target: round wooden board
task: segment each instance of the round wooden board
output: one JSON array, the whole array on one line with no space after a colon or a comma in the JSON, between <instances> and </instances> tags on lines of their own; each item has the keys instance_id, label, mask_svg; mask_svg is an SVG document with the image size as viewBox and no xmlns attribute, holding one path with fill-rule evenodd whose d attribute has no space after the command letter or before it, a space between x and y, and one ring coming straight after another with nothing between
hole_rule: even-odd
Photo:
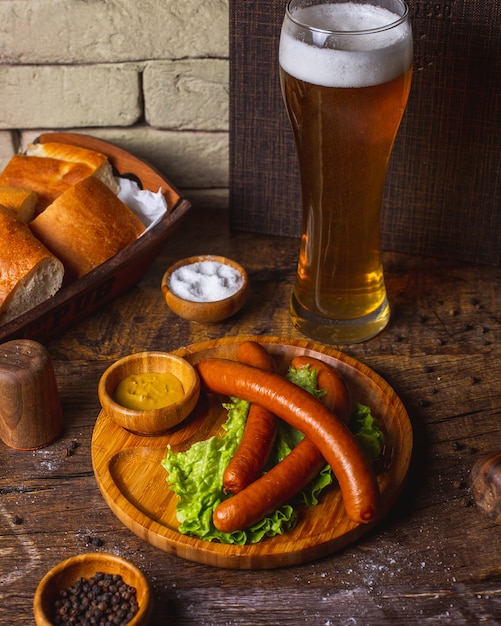
<instances>
[{"instance_id":1,"label":"round wooden board","mask_svg":"<svg viewBox=\"0 0 501 626\"><path fill-rule=\"evenodd\" d=\"M106 502L113 512L130 530L153 546L191 561L219 567L241 569L260 569L290 566L316 559L336 551L353 542L370 530L372 525L357 524L347 517L339 490L335 485L327 490L318 505L310 509L300 508L298 524L293 530L281 536L267 539L253 545L236 546L206 541L180 534L176 517L176 497L166 483L166 473L161 465L168 443L176 451L188 448L195 442L219 433L226 416L219 397L203 395L191 418L162 437L139 437L116 425L102 410L98 417L92 437L92 460L96 480ZM413 436L411 424L403 404L389 385L371 369L333 348L308 341L270 337L240 337L236 336L199 343L173 351L193 363L209 357L235 358L238 344L250 338L263 344L274 358L279 372L285 373L291 358L299 354L306 354L324 361L338 369L347 381L353 400L369 406L386 434L385 458L378 471L382 507L381 518L385 516L394 504L404 484L411 458Z\"/></svg>"}]
</instances>

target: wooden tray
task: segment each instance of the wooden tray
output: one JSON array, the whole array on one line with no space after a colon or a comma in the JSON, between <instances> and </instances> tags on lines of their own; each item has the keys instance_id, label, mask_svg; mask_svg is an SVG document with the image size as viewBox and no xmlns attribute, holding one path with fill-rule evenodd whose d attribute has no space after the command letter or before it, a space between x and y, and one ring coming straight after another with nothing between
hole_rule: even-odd
<instances>
[{"instance_id":1,"label":"wooden tray","mask_svg":"<svg viewBox=\"0 0 501 626\"><path fill-rule=\"evenodd\" d=\"M85 276L59 291L55 296L8 323L0 327L0 342L22 338L26 338L44 342L52 338L70 326L83 319L133 286L140 280L149 268L169 237L173 234L190 207L190 203L181 197L169 181L148 164L122 149L102 140L85 135L66 133L45 133L36 140L43 143L51 141L70 144L95 150L107 155L117 175L124 177L131 177L140 183L143 188L156 192L160 187L168 205L167 213L161 221L129 246Z\"/></svg>"},{"instance_id":2,"label":"wooden tray","mask_svg":"<svg viewBox=\"0 0 501 626\"><path fill-rule=\"evenodd\" d=\"M255 545L235 546L205 541L179 534L175 511L176 497L166 483L167 474L161 465L169 443L175 451L190 447L193 443L218 433L226 417L220 397L203 396L191 419L167 435L155 438L136 436L116 425L102 410L94 428L91 453L96 480L106 502L118 519L137 535L157 548L189 560L213 566L240 569L274 568L302 563L327 555L355 541L371 529L371 525L360 525L347 518L338 488L332 486L321 498L321 502L314 508L301 507L297 527L284 535L264 540ZM267 337L229 337L192 345L174 352L192 363L210 357L236 358L237 345L246 338L261 342L273 356L281 373L285 372L292 357L299 354L308 354L335 366L346 378L354 401L368 405L386 432L385 459L378 477L382 498L383 517L391 509L400 493L408 471L411 456L413 437L411 425L404 406L389 385L368 367L332 348L308 341Z\"/></svg>"}]
</instances>

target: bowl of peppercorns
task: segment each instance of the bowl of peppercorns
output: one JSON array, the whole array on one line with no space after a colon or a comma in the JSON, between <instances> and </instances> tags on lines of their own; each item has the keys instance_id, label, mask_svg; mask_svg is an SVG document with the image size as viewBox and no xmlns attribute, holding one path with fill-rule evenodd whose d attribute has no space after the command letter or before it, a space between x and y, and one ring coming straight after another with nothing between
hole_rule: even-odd
<instances>
[{"instance_id":1,"label":"bowl of peppercorns","mask_svg":"<svg viewBox=\"0 0 501 626\"><path fill-rule=\"evenodd\" d=\"M37 588L34 599L34 615L37 626L53 626L69 624L107 624L135 626L145 626L150 622L152 611L152 598L149 584L145 576L133 563L116 555L104 553L87 553L70 558L58 564L43 577Z\"/></svg>"}]
</instances>

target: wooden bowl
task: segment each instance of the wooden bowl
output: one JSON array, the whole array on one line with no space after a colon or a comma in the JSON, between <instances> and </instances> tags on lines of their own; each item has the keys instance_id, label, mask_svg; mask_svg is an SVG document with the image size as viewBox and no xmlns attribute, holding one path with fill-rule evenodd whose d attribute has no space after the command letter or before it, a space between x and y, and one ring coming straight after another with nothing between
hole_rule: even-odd
<instances>
[{"instance_id":1,"label":"wooden bowl","mask_svg":"<svg viewBox=\"0 0 501 626\"><path fill-rule=\"evenodd\" d=\"M53 625L52 616L52 609L59 592L74 584L80 578L90 578L98 572L120 575L126 584L135 588L139 611L129 623L129 626L146 626L151 619L153 604L149 583L144 575L133 563L116 555L105 553L87 553L70 558L60 563L53 568L42 578L35 592L33 608L37 626L49 626Z\"/></svg>"},{"instance_id":2,"label":"wooden bowl","mask_svg":"<svg viewBox=\"0 0 501 626\"><path fill-rule=\"evenodd\" d=\"M102 375L98 387L98 395L103 410L120 426L136 434L146 436L155 436L160 435L182 422L193 410L198 400L200 392L200 381L196 370L185 359L166 352L142 352L127 356L113 363ZM130 375L151 372L159 373L168 372L179 378L184 390L184 397L180 400L164 407L147 410L136 410L127 408L116 402L113 398L116 388L120 381Z\"/></svg>"},{"instance_id":3,"label":"wooden bowl","mask_svg":"<svg viewBox=\"0 0 501 626\"><path fill-rule=\"evenodd\" d=\"M241 309L248 297L250 289L248 276L246 270L238 263L226 257L211 255L200 255L183 259L172 265L164 274L161 285L163 294L168 307L179 316L185 319L202 323L213 323L221 321L231 316ZM210 261L230 266L242 276L242 283L239 289L231 295L222 299L203 301L190 300L180 296L171 290L171 276L178 268L206 261Z\"/></svg>"}]
</instances>

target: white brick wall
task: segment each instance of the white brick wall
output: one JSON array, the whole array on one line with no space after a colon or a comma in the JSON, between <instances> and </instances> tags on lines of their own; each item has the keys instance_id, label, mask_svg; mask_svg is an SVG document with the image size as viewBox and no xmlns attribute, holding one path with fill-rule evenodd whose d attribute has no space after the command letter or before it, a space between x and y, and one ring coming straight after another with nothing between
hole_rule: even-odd
<instances>
[{"instance_id":1,"label":"white brick wall","mask_svg":"<svg viewBox=\"0 0 501 626\"><path fill-rule=\"evenodd\" d=\"M120 145L152 163L194 202L221 206L227 203L228 175L228 0L90 0L0 0L0 167L4 166L14 152L45 130L65 130L91 134Z\"/></svg>"},{"instance_id":2,"label":"white brick wall","mask_svg":"<svg viewBox=\"0 0 501 626\"><path fill-rule=\"evenodd\" d=\"M201 59L196 61L189 60L175 61L161 61L148 63L143 72L143 87L145 98L144 105L146 122L153 127L193 130L200 129L215 131L228 131L229 97L228 91L229 73L227 60Z\"/></svg>"}]
</instances>

